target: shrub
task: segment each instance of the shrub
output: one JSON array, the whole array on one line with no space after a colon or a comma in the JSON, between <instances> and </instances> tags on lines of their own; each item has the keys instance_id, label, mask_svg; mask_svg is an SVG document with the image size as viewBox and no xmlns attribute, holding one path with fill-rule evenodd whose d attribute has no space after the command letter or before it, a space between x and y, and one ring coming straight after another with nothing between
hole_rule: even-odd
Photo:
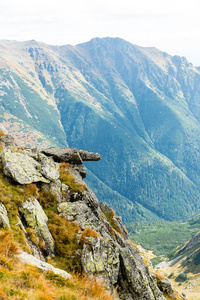
<instances>
[{"instance_id":1,"label":"shrub","mask_svg":"<svg viewBox=\"0 0 200 300\"><path fill-rule=\"evenodd\" d=\"M181 282L179 283L184 282L188 279L188 277L186 273L180 273L175 279L176 282Z\"/></svg>"},{"instance_id":2,"label":"shrub","mask_svg":"<svg viewBox=\"0 0 200 300\"><path fill-rule=\"evenodd\" d=\"M55 250L56 254L60 258L52 258L57 264L58 262L58 267L63 268L69 271L74 270L81 272L82 271L81 267L80 258L76 255L76 251L80 248L77 238L77 234L79 230L78 224L74 222L69 222L62 216L57 215L57 214L51 211L47 213L49 220L48 226L51 233L54 239L55 243Z\"/></svg>"},{"instance_id":3,"label":"shrub","mask_svg":"<svg viewBox=\"0 0 200 300\"><path fill-rule=\"evenodd\" d=\"M168 277L169 279L173 277L174 276L174 272L173 272L171 273L170 273Z\"/></svg>"}]
</instances>

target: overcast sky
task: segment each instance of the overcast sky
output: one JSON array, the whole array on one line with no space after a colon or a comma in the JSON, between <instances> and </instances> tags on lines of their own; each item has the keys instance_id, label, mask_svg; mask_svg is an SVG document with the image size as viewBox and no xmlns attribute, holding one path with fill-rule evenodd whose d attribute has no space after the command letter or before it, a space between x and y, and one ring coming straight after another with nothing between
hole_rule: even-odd
<instances>
[{"instance_id":1,"label":"overcast sky","mask_svg":"<svg viewBox=\"0 0 200 300\"><path fill-rule=\"evenodd\" d=\"M22 41L34 39L40 41L50 44L57 45L71 44L75 45L79 43L85 42L95 37L120 37L134 44L142 46L153 46L170 54L184 56L195 65L200 66L200 0L119 0L35 0L31 1L27 0L0 0L0 39L5 39Z\"/></svg>"}]
</instances>

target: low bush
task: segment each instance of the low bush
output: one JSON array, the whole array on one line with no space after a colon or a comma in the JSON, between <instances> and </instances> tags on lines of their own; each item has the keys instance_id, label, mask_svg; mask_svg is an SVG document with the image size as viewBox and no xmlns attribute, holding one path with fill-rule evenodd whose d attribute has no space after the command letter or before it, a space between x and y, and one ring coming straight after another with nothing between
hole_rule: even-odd
<instances>
[{"instance_id":1,"label":"low bush","mask_svg":"<svg viewBox=\"0 0 200 300\"><path fill-rule=\"evenodd\" d=\"M184 282L188 279L188 275L185 273L180 273L175 279L176 282Z\"/></svg>"}]
</instances>

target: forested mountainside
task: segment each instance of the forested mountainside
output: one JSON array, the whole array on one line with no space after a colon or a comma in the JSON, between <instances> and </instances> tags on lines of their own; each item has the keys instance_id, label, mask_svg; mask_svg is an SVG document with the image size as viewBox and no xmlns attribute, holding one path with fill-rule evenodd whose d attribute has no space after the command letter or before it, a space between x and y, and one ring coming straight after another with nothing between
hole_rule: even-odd
<instances>
[{"instance_id":1,"label":"forested mountainside","mask_svg":"<svg viewBox=\"0 0 200 300\"><path fill-rule=\"evenodd\" d=\"M0 108L2 129L14 134L17 141L23 141L28 145L34 145L39 142L43 148L51 145L58 146L68 145L80 149L86 149L102 154L102 159L97 166L87 162L88 176L87 182L100 197L115 209L118 214L122 215L124 222L128 223L138 220L173 220L184 219L199 213L200 179L200 122L200 71L183 57L171 56L154 48L145 48L134 45L118 38L95 38L89 42L73 46L52 46L34 41L20 42L0 41Z\"/></svg>"}]
</instances>

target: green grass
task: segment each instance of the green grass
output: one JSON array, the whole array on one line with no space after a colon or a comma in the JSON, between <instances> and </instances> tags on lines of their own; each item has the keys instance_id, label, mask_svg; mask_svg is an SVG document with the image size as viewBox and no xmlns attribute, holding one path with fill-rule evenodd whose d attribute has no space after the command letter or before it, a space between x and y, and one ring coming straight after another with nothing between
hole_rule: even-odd
<instances>
[{"instance_id":1,"label":"green grass","mask_svg":"<svg viewBox=\"0 0 200 300\"><path fill-rule=\"evenodd\" d=\"M146 250L152 250L158 257L162 256L167 257L171 259L174 256L175 252L195 234L200 230L199 224L200 220L200 215L195 217L184 222L180 221L174 222L160 221L151 223L147 222L140 223L136 222L129 225L127 227L129 233L129 237L134 243L142 245Z\"/></svg>"}]
</instances>

